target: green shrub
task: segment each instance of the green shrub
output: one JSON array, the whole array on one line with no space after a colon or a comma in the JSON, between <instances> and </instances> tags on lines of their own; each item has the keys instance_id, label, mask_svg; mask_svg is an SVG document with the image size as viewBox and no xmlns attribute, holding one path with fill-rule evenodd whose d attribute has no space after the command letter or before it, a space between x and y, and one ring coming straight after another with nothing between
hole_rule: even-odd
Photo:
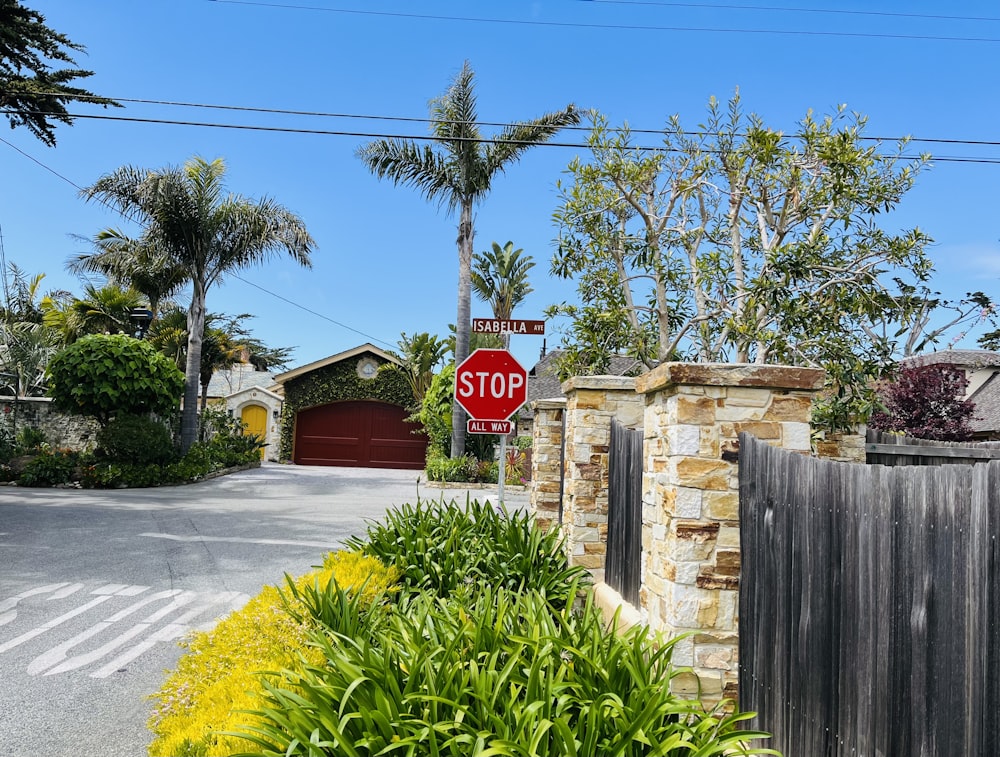
<instances>
[{"instance_id":1,"label":"green shrub","mask_svg":"<svg viewBox=\"0 0 1000 757\"><path fill-rule=\"evenodd\" d=\"M17 450L20 454L24 454L37 451L47 443L47 439L44 431L36 427L30 426L25 426L17 433L16 440L16 446Z\"/></svg>"},{"instance_id":2,"label":"green shrub","mask_svg":"<svg viewBox=\"0 0 1000 757\"><path fill-rule=\"evenodd\" d=\"M53 486L68 483L73 480L74 471L78 462L79 455L71 450L41 448L35 457L26 463L18 478L18 484L24 486Z\"/></svg>"},{"instance_id":3,"label":"green shrub","mask_svg":"<svg viewBox=\"0 0 1000 757\"><path fill-rule=\"evenodd\" d=\"M305 592L324 593L331 584L350 597L358 616L383 592L390 589L396 574L373 558L346 552L328 554L321 569L293 579L286 577L291 597L284 597L277 587L267 586L240 610L220 621L212 630L194 633L183 644L188 650L161 689L152 697L156 704L148 725L156 737L148 749L151 756L176 757L228 755L245 750L252 745L229 732L257 721L246 711L260 706L265 681L282 682L282 669L307 664L322 665L322 651L309 643L308 631L317 624L295 598Z\"/></svg>"},{"instance_id":4,"label":"green shrub","mask_svg":"<svg viewBox=\"0 0 1000 757\"><path fill-rule=\"evenodd\" d=\"M81 338L56 354L48 364L49 391L53 408L62 412L93 416L103 423L118 415L139 415L150 413L165 416L176 410L184 385L184 375L169 358L158 352L152 344L121 334L92 334Z\"/></svg>"},{"instance_id":5,"label":"green shrub","mask_svg":"<svg viewBox=\"0 0 1000 757\"><path fill-rule=\"evenodd\" d=\"M473 483L497 483L499 474L499 467L497 462L493 461L480 460L471 455L466 455L456 458L451 458L435 448L429 448L425 470L428 480L444 482Z\"/></svg>"},{"instance_id":6,"label":"green shrub","mask_svg":"<svg viewBox=\"0 0 1000 757\"><path fill-rule=\"evenodd\" d=\"M703 709L699 703L670 693L671 681L681 671L670 663L674 642L660 643L639 626L618 635L589 601L579 613L567 608L554 610L544 594L535 591L517 592L486 587L468 602L425 594L411 595L383 614L361 614L355 605L332 596L331 616L341 615L334 628L311 632L324 661L310 661L283 680L266 680L267 695L255 713L260 723L242 734L258 748L254 755L427 755L431 756L508 755L543 757L669 755L673 757L775 753L747 748L746 741L764 735L737 730L750 715Z\"/></svg>"},{"instance_id":7,"label":"green shrub","mask_svg":"<svg viewBox=\"0 0 1000 757\"><path fill-rule=\"evenodd\" d=\"M404 587L410 590L427 590L442 596L450 595L462 587L484 585L514 589L536 589L544 592L555 604L567 604L575 598L573 582L583 580L587 574L583 567L568 565L560 535L555 531L544 532L536 526L530 514L497 510L488 503L469 501L463 508L454 502L418 501L416 505L405 504L390 511L384 520L369 526L365 539L353 537L347 541L347 547L360 550L400 569Z\"/></svg>"},{"instance_id":8,"label":"green shrub","mask_svg":"<svg viewBox=\"0 0 1000 757\"><path fill-rule=\"evenodd\" d=\"M142 466L153 464L162 465L175 459L177 455L170 433L163 423L147 416L124 415L115 418L102 427L96 437L97 454L113 462L122 462Z\"/></svg>"}]
</instances>

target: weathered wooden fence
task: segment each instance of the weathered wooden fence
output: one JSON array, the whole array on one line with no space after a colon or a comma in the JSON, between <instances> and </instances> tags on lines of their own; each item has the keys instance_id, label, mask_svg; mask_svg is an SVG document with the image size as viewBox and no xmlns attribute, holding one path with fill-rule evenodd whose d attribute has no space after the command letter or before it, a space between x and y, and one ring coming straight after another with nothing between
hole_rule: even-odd
<instances>
[{"instance_id":1,"label":"weathered wooden fence","mask_svg":"<svg viewBox=\"0 0 1000 757\"><path fill-rule=\"evenodd\" d=\"M638 607L641 563L643 431L629 429L612 419L609 450L608 529L605 568L605 583L617 591L626 601Z\"/></svg>"},{"instance_id":2,"label":"weathered wooden fence","mask_svg":"<svg viewBox=\"0 0 1000 757\"><path fill-rule=\"evenodd\" d=\"M770 745L789 757L859 756L864 757L994 757L1000 750L1000 464L899 467L837 463L776 450L743 433L740 438L740 505L742 564L740 603L740 706L758 713L753 726L775 734Z\"/></svg>"},{"instance_id":3,"label":"weathered wooden fence","mask_svg":"<svg viewBox=\"0 0 1000 757\"><path fill-rule=\"evenodd\" d=\"M880 432L869 429L866 433L866 463L892 466L913 465L971 464L1000 460L1000 442L946 442L909 437L886 432Z\"/></svg>"}]
</instances>

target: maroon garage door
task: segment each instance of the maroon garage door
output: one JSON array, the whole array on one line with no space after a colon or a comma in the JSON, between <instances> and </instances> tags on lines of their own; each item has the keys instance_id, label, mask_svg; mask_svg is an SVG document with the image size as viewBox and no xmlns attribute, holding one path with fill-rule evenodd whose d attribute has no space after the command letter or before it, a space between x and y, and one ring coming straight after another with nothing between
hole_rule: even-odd
<instances>
[{"instance_id":1,"label":"maroon garage door","mask_svg":"<svg viewBox=\"0 0 1000 757\"><path fill-rule=\"evenodd\" d=\"M419 425L405 422L408 413L399 406L373 401L347 401L314 407L297 413L295 432L294 463L308 465L349 466L387 468L420 469L424 467L427 442L425 436L412 433Z\"/></svg>"}]
</instances>

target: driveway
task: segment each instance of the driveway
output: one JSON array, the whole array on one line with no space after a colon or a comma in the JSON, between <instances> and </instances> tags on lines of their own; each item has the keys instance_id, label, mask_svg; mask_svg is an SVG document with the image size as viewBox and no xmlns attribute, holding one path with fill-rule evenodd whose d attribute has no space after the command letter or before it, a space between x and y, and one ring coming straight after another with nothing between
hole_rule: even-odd
<instances>
[{"instance_id":1,"label":"driveway","mask_svg":"<svg viewBox=\"0 0 1000 757\"><path fill-rule=\"evenodd\" d=\"M146 697L159 687L181 652L176 640L192 629L208 627L266 585L281 582L285 573L304 573L350 536L363 534L367 521L380 519L389 507L421 499L496 499L497 489L476 490L431 488L412 471L268 465L183 487L102 491L0 487L0 754L4 757L117 757L143 755L149 740L145 726L150 711ZM526 494L509 492L505 501L510 508L526 507Z\"/></svg>"}]
</instances>

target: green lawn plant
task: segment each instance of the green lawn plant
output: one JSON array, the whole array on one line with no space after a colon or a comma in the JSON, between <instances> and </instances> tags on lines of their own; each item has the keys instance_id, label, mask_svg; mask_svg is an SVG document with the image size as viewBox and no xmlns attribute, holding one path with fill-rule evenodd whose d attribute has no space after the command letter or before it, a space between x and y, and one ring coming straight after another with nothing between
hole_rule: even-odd
<instances>
[{"instance_id":1,"label":"green lawn plant","mask_svg":"<svg viewBox=\"0 0 1000 757\"><path fill-rule=\"evenodd\" d=\"M356 615L394 585L395 572L377 560L354 552L329 553L320 569L287 581L289 591L281 592L277 586L267 586L238 611L221 620L212 630L193 633L184 643L187 651L162 688L153 697L155 706L149 725L156 737L149 748L150 757L184 757L228 755L250 749L253 745L230 732L257 720L246 711L260 707L265 682L285 682L282 669L324 664L323 648L310 643L309 631L318 624L296 598L304 592L324 592L330 584L353 601Z\"/></svg>"},{"instance_id":2,"label":"green lawn plant","mask_svg":"<svg viewBox=\"0 0 1000 757\"><path fill-rule=\"evenodd\" d=\"M622 629L594 606L585 571L568 565L559 532L538 530L529 514L505 512L485 502L418 501L397 508L346 544L355 568L324 564L325 573L288 582L283 603L276 589L267 590L211 632L195 637L176 672L156 696L158 704L151 725L157 736L151 756L238 754L254 757L318 757L325 755L406 757L709 757L778 753L755 745L767 734L740 730L752 714L741 712L729 701L710 708L670 691L674 678L690 670L672 664L677 639L667 640L640 626ZM358 569L364 559L379 568Z\"/></svg>"},{"instance_id":3,"label":"green lawn plant","mask_svg":"<svg viewBox=\"0 0 1000 757\"><path fill-rule=\"evenodd\" d=\"M310 635L323 657L281 680L268 679L258 724L243 732L259 756L306 755L457 757L505 755L521 757L673 756L743 755L769 753L747 747L746 742L763 735L738 730L748 714L729 714L721 708L705 711L697 701L680 698L670 691L671 680L682 670L672 665L673 642L660 642L638 627L618 634L614 623L608 629L600 611L588 602L580 609L553 606L543 591L513 591L484 584L479 591L444 598L429 592L410 593L397 604L366 615L353 603L334 598L334 613L351 615Z\"/></svg>"},{"instance_id":4,"label":"green lawn plant","mask_svg":"<svg viewBox=\"0 0 1000 757\"><path fill-rule=\"evenodd\" d=\"M485 585L513 589L535 589L545 592L551 602L562 605L572 601L575 596L575 582L583 580L588 574L582 567L569 565L563 547L563 541L558 531L543 531L537 528L531 515L523 512L508 512L487 502L468 500L464 506L442 500L418 500L416 504L405 504L390 511L383 520L370 525L364 538L353 537L347 541L347 547L360 550L400 569L402 585L410 590L426 590L438 596L449 596L462 587Z\"/></svg>"}]
</instances>

